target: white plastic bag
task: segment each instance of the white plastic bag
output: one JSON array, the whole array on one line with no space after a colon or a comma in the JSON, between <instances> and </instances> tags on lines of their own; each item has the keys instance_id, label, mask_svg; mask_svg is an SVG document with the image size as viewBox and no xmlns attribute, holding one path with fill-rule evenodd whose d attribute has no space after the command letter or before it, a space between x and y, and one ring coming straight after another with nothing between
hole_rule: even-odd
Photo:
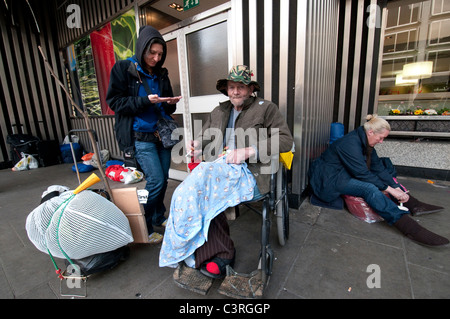
<instances>
[{"instance_id":1,"label":"white plastic bag","mask_svg":"<svg viewBox=\"0 0 450 319\"><path fill-rule=\"evenodd\" d=\"M39 167L39 163L37 159L31 155L29 155L27 156L28 168L31 169L35 169Z\"/></svg>"},{"instance_id":2,"label":"white plastic bag","mask_svg":"<svg viewBox=\"0 0 450 319\"><path fill-rule=\"evenodd\" d=\"M22 158L19 162L18 161L12 169L14 171L19 171L31 169L35 169L39 167L39 163L36 158L35 159L32 155L26 154L22 152L21 154Z\"/></svg>"},{"instance_id":3,"label":"white plastic bag","mask_svg":"<svg viewBox=\"0 0 450 319\"><path fill-rule=\"evenodd\" d=\"M102 166L102 167L106 167L106 163L110 158L110 151L105 149L100 151L100 155ZM95 168L99 168L99 163L95 154L94 154L91 159L91 164L89 164L95 167Z\"/></svg>"},{"instance_id":4,"label":"white plastic bag","mask_svg":"<svg viewBox=\"0 0 450 319\"><path fill-rule=\"evenodd\" d=\"M74 143L79 143L79 139L80 140L78 136L76 135L71 135L70 138L71 138L71 142ZM70 144L69 135L68 135L64 138L63 143L64 144Z\"/></svg>"},{"instance_id":5,"label":"white plastic bag","mask_svg":"<svg viewBox=\"0 0 450 319\"><path fill-rule=\"evenodd\" d=\"M135 169L129 167L125 167L118 165L110 165L106 170L105 172L107 177L114 181L122 182L126 184L130 184L139 182L143 179L144 175L143 173Z\"/></svg>"},{"instance_id":6,"label":"white plastic bag","mask_svg":"<svg viewBox=\"0 0 450 319\"><path fill-rule=\"evenodd\" d=\"M14 167L11 169L14 171L18 171L27 170L28 168L27 158L26 154L22 153L21 154L22 157L20 161L16 163Z\"/></svg>"},{"instance_id":7,"label":"white plastic bag","mask_svg":"<svg viewBox=\"0 0 450 319\"><path fill-rule=\"evenodd\" d=\"M139 171L128 167L121 173L122 179L121 181L125 183L123 184L130 184L140 182L143 178L143 174Z\"/></svg>"}]
</instances>

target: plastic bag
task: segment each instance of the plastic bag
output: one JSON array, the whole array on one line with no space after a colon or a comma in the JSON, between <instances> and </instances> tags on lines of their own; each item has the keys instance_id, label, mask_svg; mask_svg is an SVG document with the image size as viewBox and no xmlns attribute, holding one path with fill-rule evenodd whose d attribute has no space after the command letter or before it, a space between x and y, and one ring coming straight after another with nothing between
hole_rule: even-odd
<instances>
[{"instance_id":1,"label":"plastic bag","mask_svg":"<svg viewBox=\"0 0 450 319\"><path fill-rule=\"evenodd\" d=\"M80 139L77 135L71 135L69 140L69 135L68 135L64 138L63 143L64 144L70 144L71 142L74 143L79 143Z\"/></svg>"},{"instance_id":2,"label":"plastic bag","mask_svg":"<svg viewBox=\"0 0 450 319\"><path fill-rule=\"evenodd\" d=\"M113 251L106 252L90 256L80 259L71 261L80 267L80 275L86 276L103 271L112 269L116 266L122 261L126 260L130 253L130 249L128 246L124 246ZM65 262L66 266L70 266L70 262L67 259Z\"/></svg>"},{"instance_id":3,"label":"plastic bag","mask_svg":"<svg viewBox=\"0 0 450 319\"><path fill-rule=\"evenodd\" d=\"M14 171L19 171L31 169L35 169L39 167L39 163L37 159L31 155L23 153L21 153L21 155L22 157L20 161L16 163L14 167L11 169Z\"/></svg>"},{"instance_id":4,"label":"plastic bag","mask_svg":"<svg viewBox=\"0 0 450 319\"><path fill-rule=\"evenodd\" d=\"M143 175L140 171L130 168L125 167L118 165L112 165L107 168L105 172L107 177L114 181L122 182L126 184L136 183L141 181L143 179Z\"/></svg>"},{"instance_id":5,"label":"plastic bag","mask_svg":"<svg viewBox=\"0 0 450 319\"><path fill-rule=\"evenodd\" d=\"M31 155L29 155L27 156L28 168L31 169L35 169L39 167L39 163L37 159Z\"/></svg>"},{"instance_id":6,"label":"plastic bag","mask_svg":"<svg viewBox=\"0 0 450 319\"><path fill-rule=\"evenodd\" d=\"M87 161L91 160L94 155L94 153L88 153L84 155L80 158L84 161Z\"/></svg>"},{"instance_id":7,"label":"plastic bag","mask_svg":"<svg viewBox=\"0 0 450 319\"><path fill-rule=\"evenodd\" d=\"M130 184L140 182L143 178L143 174L139 171L134 169L128 168L126 168L122 173L123 178L123 182L126 184Z\"/></svg>"},{"instance_id":8,"label":"plastic bag","mask_svg":"<svg viewBox=\"0 0 450 319\"><path fill-rule=\"evenodd\" d=\"M106 163L110 158L110 152L107 150L105 149L100 151L100 154L102 166L103 168L106 167ZM91 165L95 167L95 168L99 168L99 164L96 155L94 154L91 159Z\"/></svg>"},{"instance_id":9,"label":"plastic bag","mask_svg":"<svg viewBox=\"0 0 450 319\"><path fill-rule=\"evenodd\" d=\"M353 215L359 219L368 223L373 223L385 220L381 216L374 212L374 210L365 202L363 198L347 195L342 195L348 210Z\"/></svg>"}]
</instances>

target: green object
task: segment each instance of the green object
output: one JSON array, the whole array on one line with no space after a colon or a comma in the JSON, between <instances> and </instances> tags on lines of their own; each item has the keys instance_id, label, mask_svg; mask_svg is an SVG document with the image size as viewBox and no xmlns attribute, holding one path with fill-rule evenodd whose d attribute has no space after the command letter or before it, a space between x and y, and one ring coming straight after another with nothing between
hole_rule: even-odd
<instances>
[{"instance_id":1,"label":"green object","mask_svg":"<svg viewBox=\"0 0 450 319\"><path fill-rule=\"evenodd\" d=\"M199 0L184 0L184 4L183 7L184 11L185 11L194 7L198 6L199 4Z\"/></svg>"}]
</instances>

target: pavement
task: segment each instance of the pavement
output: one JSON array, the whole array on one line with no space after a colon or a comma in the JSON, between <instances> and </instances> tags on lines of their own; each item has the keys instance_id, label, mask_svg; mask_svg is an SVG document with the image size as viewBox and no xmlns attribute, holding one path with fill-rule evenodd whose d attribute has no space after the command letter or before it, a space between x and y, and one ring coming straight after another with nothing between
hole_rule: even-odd
<instances>
[{"instance_id":1,"label":"pavement","mask_svg":"<svg viewBox=\"0 0 450 319\"><path fill-rule=\"evenodd\" d=\"M346 210L333 210L311 205L306 198L299 209L290 209L290 238L283 248L278 242L274 218L270 238L275 257L272 275L263 296L263 300L332 299L448 299L450 295L450 247L432 248L421 246L407 239L394 228L383 222L369 224L356 218ZM228 303L234 300L217 292L222 280L215 280L207 295L200 295L177 286L173 280L174 269L158 267L160 245L130 244L130 257L113 269L92 275L86 280L87 296L83 298L63 296L67 291L81 294L83 288L70 288L65 282L58 279L49 255L39 251L28 238L25 223L28 214L39 205L41 195L50 185L63 185L73 189L79 184L76 175L71 169L72 164L63 164L26 171L14 172L8 169L0 170L0 299L126 299L169 300L206 302L213 299ZM408 188L415 197L425 202L446 207L442 212L414 217L425 227L445 237L450 238L450 182L434 180L435 184L428 183L426 179L399 176L399 181ZM230 223L231 234L237 250L235 270L241 273L249 273L257 268L260 237L260 215L242 207L240 217ZM131 187L143 188L145 181L130 185L109 181L110 188ZM169 207L171 196L179 181L170 180L166 198L166 207ZM64 259L55 259L61 268L65 268ZM95 186L101 189L104 185L101 181ZM90 173L82 173L82 179L87 178Z\"/></svg>"}]
</instances>

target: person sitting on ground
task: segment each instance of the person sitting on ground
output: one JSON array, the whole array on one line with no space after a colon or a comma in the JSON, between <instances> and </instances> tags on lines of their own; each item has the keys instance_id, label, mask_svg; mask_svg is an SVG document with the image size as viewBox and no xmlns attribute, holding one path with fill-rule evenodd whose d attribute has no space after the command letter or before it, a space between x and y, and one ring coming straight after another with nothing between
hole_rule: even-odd
<instances>
[{"instance_id":1,"label":"person sitting on ground","mask_svg":"<svg viewBox=\"0 0 450 319\"><path fill-rule=\"evenodd\" d=\"M388 122L375 114L367 116L367 122L362 126L344 136L336 141L317 159L312 164L309 171L309 179L314 195L324 202L333 202L342 195L349 195L363 198L371 208L389 224L394 226L407 237L419 243L431 246L439 246L449 244L448 239L429 231L420 225L408 215L440 211L441 207L430 205L421 202L406 193L387 170L378 156L373 146L382 142L390 134L390 126ZM407 207L409 211L401 210L396 203L384 194L387 193L397 201Z\"/></svg>"},{"instance_id":2,"label":"person sitting on ground","mask_svg":"<svg viewBox=\"0 0 450 319\"><path fill-rule=\"evenodd\" d=\"M169 217L160 254L160 267L170 266L174 267L180 262L185 262L188 266L199 269L205 275L214 278L224 278L226 265L233 265L235 257L235 250L224 211L228 208L259 197L269 192L270 176L270 162L272 155L290 151L293 145L293 138L283 117L274 103L257 97L253 93L260 90L259 84L251 79L251 72L247 66L238 65L232 68L227 78L218 81L216 88L230 99L221 103L210 114L197 139L190 142L194 158L200 163L177 188L173 194ZM205 162L200 161L203 156Z\"/></svg>"}]
</instances>

